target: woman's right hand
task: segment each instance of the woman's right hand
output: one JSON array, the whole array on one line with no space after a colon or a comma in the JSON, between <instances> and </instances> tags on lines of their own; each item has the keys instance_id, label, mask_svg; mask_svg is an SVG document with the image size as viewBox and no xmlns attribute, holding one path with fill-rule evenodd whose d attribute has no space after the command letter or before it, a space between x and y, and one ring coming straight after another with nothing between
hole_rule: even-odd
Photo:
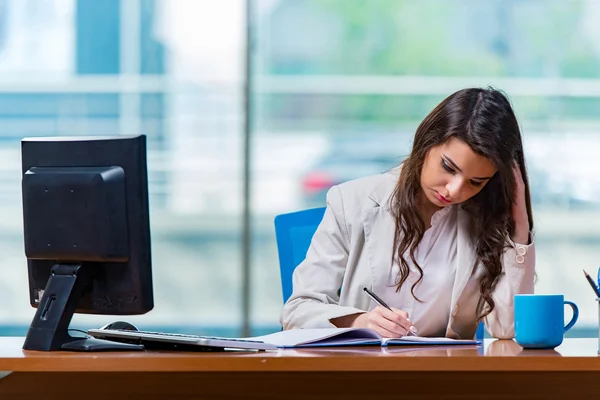
<instances>
[{"instance_id":1,"label":"woman's right hand","mask_svg":"<svg viewBox=\"0 0 600 400\"><path fill-rule=\"evenodd\" d=\"M378 306L371 311L359 315L353 322L351 326L358 328L368 328L374 330L383 337L388 338L396 338L406 336L410 332L417 333L416 329L408 318L408 313L400 309L392 308L393 312L383 306Z\"/></svg>"}]
</instances>

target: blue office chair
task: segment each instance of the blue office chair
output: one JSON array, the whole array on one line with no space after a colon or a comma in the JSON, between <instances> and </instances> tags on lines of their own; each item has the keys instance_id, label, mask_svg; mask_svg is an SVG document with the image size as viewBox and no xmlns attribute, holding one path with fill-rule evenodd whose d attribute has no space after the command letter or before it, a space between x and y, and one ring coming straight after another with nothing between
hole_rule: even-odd
<instances>
[{"instance_id":1,"label":"blue office chair","mask_svg":"<svg viewBox=\"0 0 600 400\"><path fill-rule=\"evenodd\" d=\"M303 261L305 257L315 231L322 219L325 211L325 207L314 208L286 214L282 214L275 217L275 230L280 268L280 276L282 287L283 302L285 303L292 294L292 277L294 269ZM482 340L484 336L484 324L480 322L476 334L476 340Z\"/></svg>"},{"instance_id":2,"label":"blue office chair","mask_svg":"<svg viewBox=\"0 0 600 400\"><path fill-rule=\"evenodd\" d=\"M312 239L313 235L322 219L325 211L325 207L320 207L286 214L282 214L275 217L275 230L279 260L283 299L284 304L292 294L292 277L294 269L304 260Z\"/></svg>"}]
</instances>

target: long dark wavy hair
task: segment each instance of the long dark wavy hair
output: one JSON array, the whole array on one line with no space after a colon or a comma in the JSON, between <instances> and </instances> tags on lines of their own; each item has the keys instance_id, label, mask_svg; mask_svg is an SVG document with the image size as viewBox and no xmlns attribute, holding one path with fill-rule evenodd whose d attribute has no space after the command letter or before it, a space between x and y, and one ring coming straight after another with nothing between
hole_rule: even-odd
<instances>
[{"instance_id":1,"label":"long dark wavy hair","mask_svg":"<svg viewBox=\"0 0 600 400\"><path fill-rule=\"evenodd\" d=\"M400 271L397 286L397 291L406 282L410 271L406 257L408 252L408 256L420 274L419 280L412 285L411 292L415 298L414 289L423 278L423 272L415 257L416 251L426 229L418 211L421 197L420 177L424 161L430 149L443 144L451 138L456 138L467 144L475 153L487 158L499 169L479 193L460 205L470 216L469 233L476 249L476 262L473 268L480 263L484 270L479 282L482 299L478 308L479 319L493 311L495 305L491 295L502 271L501 259L509 236L514 232L515 226L511 213L511 209L515 196L514 162L518 163L525 185L525 198L531 231L533 226L529 186L524 157L522 139L519 126L511 105L504 94L492 88L469 88L458 91L445 99L421 122L416 131L411 152L403 162L399 179L390 200L390 209L396 221L394 248Z\"/></svg>"}]
</instances>

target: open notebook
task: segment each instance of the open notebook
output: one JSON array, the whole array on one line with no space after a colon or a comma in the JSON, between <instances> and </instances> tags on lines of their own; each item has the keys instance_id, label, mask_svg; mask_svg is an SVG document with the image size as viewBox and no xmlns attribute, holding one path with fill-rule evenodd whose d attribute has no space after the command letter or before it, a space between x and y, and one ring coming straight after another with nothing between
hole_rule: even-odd
<instances>
[{"instance_id":1,"label":"open notebook","mask_svg":"<svg viewBox=\"0 0 600 400\"><path fill-rule=\"evenodd\" d=\"M261 341L272 344L280 348L340 346L377 345L383 346L394 345L410 345L414 346L435 345L476 345L482 342L475 340L470 340L454 339L442 337L425 337L407 336L400 338L383 338L377 333L371 329L357 328L324 328L322 329L297 329L282 331L262 336L254 337L251 339Z\"/></svg>"}]
</instances>

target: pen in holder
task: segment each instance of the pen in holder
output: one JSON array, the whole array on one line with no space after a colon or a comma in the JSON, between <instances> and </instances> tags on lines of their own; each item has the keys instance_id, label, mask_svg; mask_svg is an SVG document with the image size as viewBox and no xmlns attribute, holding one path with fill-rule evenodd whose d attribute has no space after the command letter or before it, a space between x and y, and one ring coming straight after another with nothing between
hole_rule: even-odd
<instances>
[{"instance_id":1,"label":"pen in holder","mask_svg":"<svg viewBox=\"0 0 600 400\"><path fill-rule=\"evenodd\" d=\"M598 354L600 354L600 286L599 288L600 280L600 267L598 271L597 279L598 285L589 275L585 270L583 271L586 279L594 291L596 295L596 301L598 304Z\"/></svg>"}]
</instances>

